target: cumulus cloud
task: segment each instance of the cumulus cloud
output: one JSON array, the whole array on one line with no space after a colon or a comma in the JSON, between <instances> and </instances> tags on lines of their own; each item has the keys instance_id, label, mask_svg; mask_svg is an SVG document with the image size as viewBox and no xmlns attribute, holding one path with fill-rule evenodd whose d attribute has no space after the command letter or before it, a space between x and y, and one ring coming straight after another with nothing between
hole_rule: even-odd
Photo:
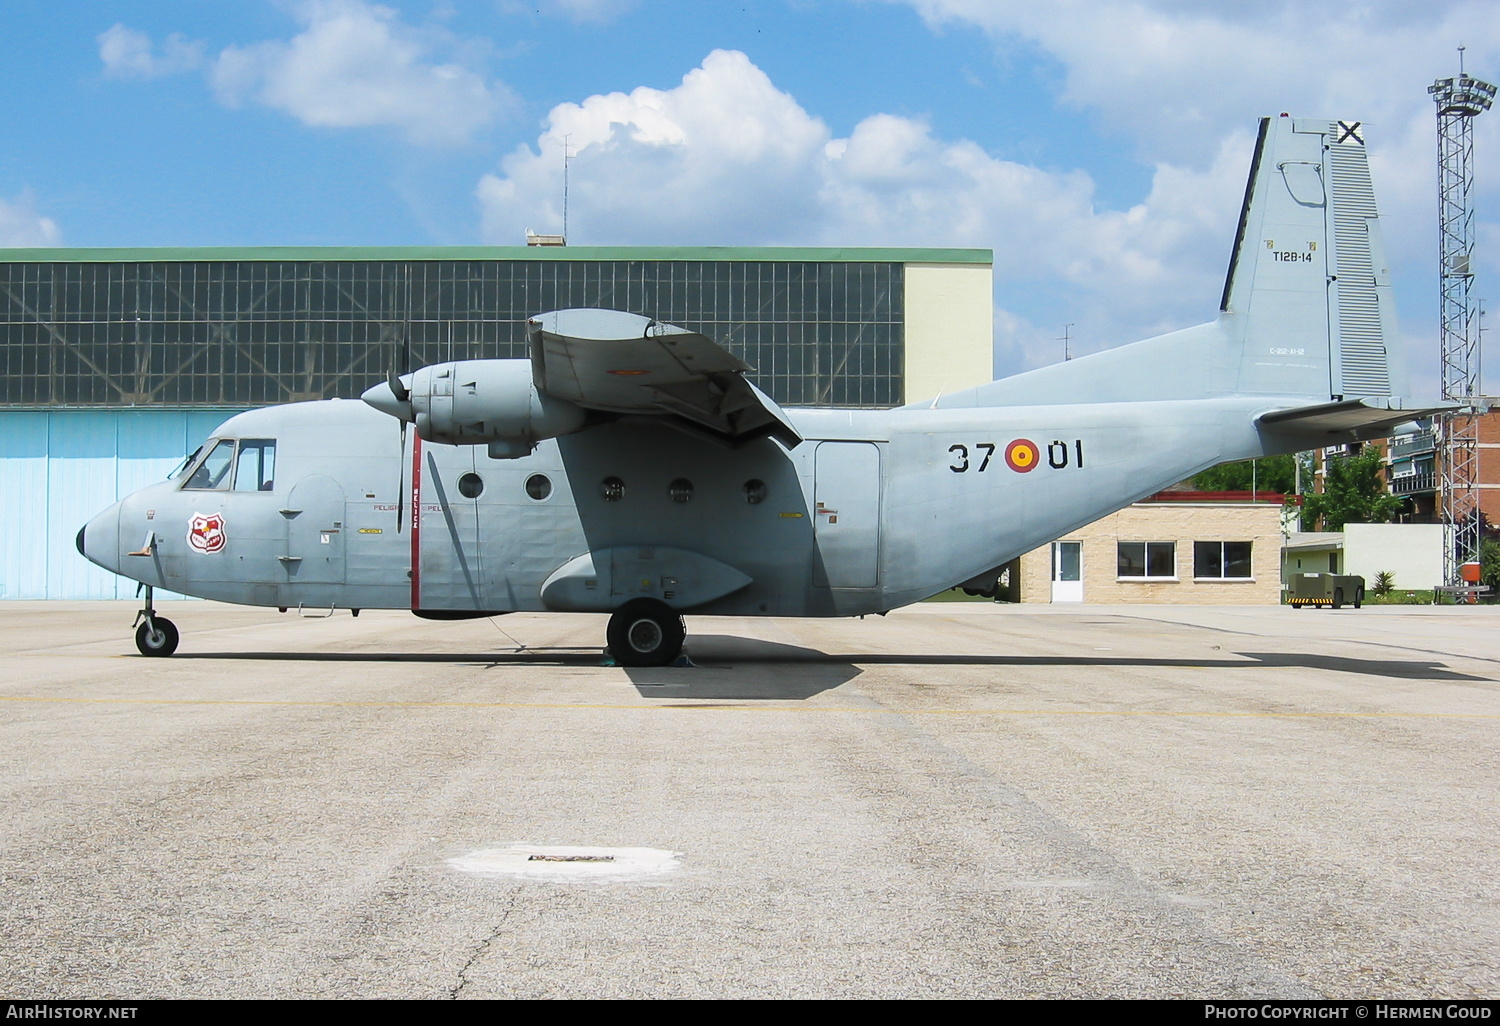
<instances>
[{"instance_id":1,"label":"cumulus cloud","mask_svg":"<svg viewBox=\"0 0 1500 1026\"><path fill-rule=\"evenodd\" d=\"M204 57L204 44L173 34L158 51L147 34L118 24L97 37L106 75L118 78L149 78L203 67L220 101L232 108L254 102L285 112L306 125L323 128L390 128L419 145L453 145L468 141L513 100L509 90L463 59L476 50L438 26L415 27L404 23L394 9L361 0L306 0L291 7L302 29L290 39L229 46L212 58Z\"/></svg>"},{"instance_id":2,"label":"cumulus cloud","mask_svg":"<svg viewBox=\"0 0 1500 1026\"><path fill-rule=\"evenodd\" d=\"M11 200L0 199L0 248L33 248L58 246L61 242L61 233L56 223L51 219L40 215L36 208L34 197L28 190Z\"/></svg>"},{"instance_id":3,"label":"cumulus cloud","mask_svg":"<svg viewBox=\"0 0 1500 1026\"><path fill-rule=\"evenodd\" d=\"M1352 117L1366 123L1376 186L1405 322L1424 325L1410 359L1417 380L1425 380L1422 369L1435 363L1435 303L1421 304L1419 296L1436 294L1435 135L1433 109L1425 90L1434 79L1457 71L1456 44L1465 44L1468 71L1493 79L1500 70L1500 7L1485 0L1439 0L1426 4L1371 0L1355 4L1330 0L1287 0L1231 5L1213 0L1063 0L1044 6L1015 0L893 0L910 5L934 28L974 27L989 35L1002 59L1040 51L1063 69L1059 102L1096 114L1101 130L1131 140L1145 161L1203 170L1227 142L1257 116L1285 111L1304 116ZM1481 241L1487 236L1500 190L1500 160L1477 161L1475 188ZM1475 123L1478 152L1500 153L1500 121L1491 116ZM1500 273L1500 251L1479 247L1476 266Z\"/></svg>"},{"instance_id":4,"label":"cumulus cloud","mask_svg":"<svg viewBox=\"0 0 1500 1026\"><path fill-rule=\"evenodd\" d=\"M504 87L459 62L435 63L433 53L454 43L441 29L418 30L404 24L393 9L356 0L313 0L296 8L304 30L288 41L272 41L225 48L213 64L212 79L219 98L231 107L252 100L286 112L306 124L319 127L391 127L421 145L462 143L490 121L509 96Z\"/></svg>"},{"instance_id":5,"label":"cumulus cloud","mask_svg":"<svg viewBox=\"0 0 1500 1026\"><path fill-rule=\"evenodd\" d=\"M180 33L170 34L158 52L147 34L118 23L95 38L99 45L99 54L107 77L120 78L153 78L191 70L201 66L204 60L202 44L188 39Z\"/></svg>"},{"instance_id":6,"label":"cumulus cloud","mask_svg":"<svg viewBox=\"0 0 1500 1026\"><path fill-rule=\"evenodd\" d=\"M1020 315L1007 308L1003 295L1038 286L1070 289L1096 312L1080 352L1212 316L1252 147L1248 129L1225 138L1209 167L1201 171L1164 163L1156 168L1152 193L1125 212L1098 209L1093 179L1081 171L1050 171L996 157L971 141L938 139L924 121L887 114L871 114L842 139L773 83L744 53L717 50L672 89L598 95L554 108L535 147L520 146L477 186L486 241L517 245L525 228L560 230L564 139L572 154L569 222L574 244L691 244L987 247L995 250L997 291L1002 304L996 320L1002 358L1014 366L1050 361L1051 345Z\"/></svg>"},{"instance_id":7,"label":"cumulus cloud","mask_svg":"<svg viewBox=\"0 0 1500 1026\"><path fill-rule=\"evenodd\" d=\"M987 32L1003 52L1034 46L1059 61L1064 69L1063 102L1100 112L1104 128L1128 134L1154 155L1181 158L1211 153L1223 131L1275 106L1305 115L1354 116L1373 122L1401 124L1412 110L1427 106L1425 87L1439 71L1456 68L1455 44L1464 40L1472 67L1493 66L1500 55L1500 10L1484 0L1416 5L1396 2L1286 2L1227 4L1201 0L1061 0L1045 6L1017 0L905 0L933 26L970 25Z\"/></svg>"},{"instance_id":8,"label":"cumulus cloud","mask_svg":"<svg viewBox=\"0 0 1500 1026\"><path fill-rule=\"evenodd\" d=\"M564 145L573 154L571 203L576 222L592 241L609 242L672 238L683 243L787 237L800 233L817 214L817 193L807 178L828 138L828 128L780 90L740 52L715 51L674 90L639 88L630 93L598 95L554 108L535 149L524 145L501 161L502 175L486 175L478 185L486 239L517 243L525 226L560 228Z\"/></svg>"},{"instance_id":9,"label":"cumulus cloud","mask_svg":"<svg viewBox=\"0 0 1500 1026\"><path fill-rule=\"evenodd\" d=\"M1228 137L1259 116L1287 110L1302 116L1353 117L1370 128L1376 182L1396 263L1431 259L1434 242L1434 118L1426 88L1434 78L1457 71L1456 43L1465 43L1469 70L1500 67L1500 6L1471 0L1416 5L1390 0L1224 4L1206 0L1062 0L1045 8L1015 0L899 0L913 6L933 27L972 26L988 34L1002 53L1036 47L1060 63L1065 74L1060 101L1099 114L1101 128L1133 140L1144 159L1202 168ZM1480 192L1500 196L1500 164L1480 162L1476 184ZM1500 146L1500 128L1481 118L1476 127L1480 143Z\"/></svg>"}]
</instances>

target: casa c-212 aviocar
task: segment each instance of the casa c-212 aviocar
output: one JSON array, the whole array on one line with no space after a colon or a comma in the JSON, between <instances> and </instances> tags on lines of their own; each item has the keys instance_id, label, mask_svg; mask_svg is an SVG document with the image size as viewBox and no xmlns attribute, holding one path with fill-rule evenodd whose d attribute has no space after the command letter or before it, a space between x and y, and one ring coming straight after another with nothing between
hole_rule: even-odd
<instances>
[{"instance_id":1,"label":"casa c-212 aviocar","mask_svg":"<svg viewBox=\"0 0 1500 1026\"><path fill-rule=\"evenodd\" d=\"M781 409L745 377L751 368L703 335L628 312L584 308L539 314L528 322L530 359L438 363L372 386L359 402L329 400L263 408L229 418L173 478L133 493L97 515L78 533L78 550L91 561L148 587L135 636L143 654L169 655L179 632L152 608L150 588L263 607L405 608L424 618L453 619L520 611L609 613L608 648L620 665L661 665L677 659L686 636L682 615L848 616L884 612L959 585L988 592L1011 559L1214 464L1382 436L1418 412L1401 407L1405 384L1389 281L1362 133L1355 123L1282 117L1262 120L1218 316L1204 324L891 410Z\"/></svg>"}]
</instances>

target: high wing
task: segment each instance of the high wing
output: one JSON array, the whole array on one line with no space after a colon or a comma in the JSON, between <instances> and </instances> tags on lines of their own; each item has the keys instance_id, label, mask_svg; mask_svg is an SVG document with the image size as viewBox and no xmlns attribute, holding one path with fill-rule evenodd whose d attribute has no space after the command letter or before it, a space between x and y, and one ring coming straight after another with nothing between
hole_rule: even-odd
<instances>
[{"instance_id":1,"label":"high wing","mask_svg":"<svg viewBox=\"0 0 1500 1026\"><path fill-rule=\"evenodd\" d=\"M620 414L668 415L724 441L736 444L770 435L791 449L803 440L779 407L744 376L753 368L702 334L635 314L601 309L572 309L541 314L527 322L534 385L539 391L584 408Z\"/></svg>"}]
</instances>

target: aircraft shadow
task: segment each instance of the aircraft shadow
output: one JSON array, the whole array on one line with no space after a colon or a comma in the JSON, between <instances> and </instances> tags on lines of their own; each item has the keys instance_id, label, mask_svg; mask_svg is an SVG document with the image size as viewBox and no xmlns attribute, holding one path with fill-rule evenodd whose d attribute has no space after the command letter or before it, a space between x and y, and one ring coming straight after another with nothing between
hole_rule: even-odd
<instances>
[{"instance_id":1,"label":"aircraft shadow","mask_svg":"<svg viewBox=\"0 0 1500 1026\"><path fill-rule=\"evenodd\" d=\"M814 649L758 639L719 635L690 635L685 650L693 665L689 667L627 668L627 674L642 697L713 701L804 700L847 683L863 671L846 657L829 656Z\"/></svg>"},{"instance_id":2,"label":"aircraft shadow","mask_svg":"<svg viewBox=\"0 0 1500 1026\"><path fill-rule=\"evenodd\" d=\"M1494 682L1493 678L1457 671L1437 661L1363 658L1296 652L1242 652L1211 658L1124 657L1089 655L998 655L907 653L829 653L810 648L763 640L722 635L692 635L686 647L692 667L627 668L626 673L643 696L695 699L801 700L843 684L862 673L861 667L881 665L1094 668L1189 668L1237 671L1271 668L1299 668L1404 680ZM178 652L173 659L350 663L421 663L486 666L603 666L601 649L591 648L524 648L517 651L481 653L325 652Z\"/></svg>"}]
</instances>

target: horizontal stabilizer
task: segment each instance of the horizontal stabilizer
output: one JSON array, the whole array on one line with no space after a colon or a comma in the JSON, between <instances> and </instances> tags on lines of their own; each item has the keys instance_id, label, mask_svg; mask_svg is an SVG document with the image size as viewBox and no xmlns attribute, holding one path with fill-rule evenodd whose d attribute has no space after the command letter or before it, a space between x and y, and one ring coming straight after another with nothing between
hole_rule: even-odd
<instances>
[{"instance_id":1,"label":"horizontal stabilizer","mask_svg":"<svg viewBox=\"0 0 1500 1026\"><path fill-rule=\"evenodd\" d=\"M1313 444L1336 444L1345 440L1364 440L1388 436L1394 428L1404 423L1438 414L1456 411L1460 407L1452 405L1415 409L1403 409L1390 402L1376 399L1353 399L1267 413L1258 418L1258 424L1271 431L1328 436L1325 442Z\"/></svg>"}]
</instances>

